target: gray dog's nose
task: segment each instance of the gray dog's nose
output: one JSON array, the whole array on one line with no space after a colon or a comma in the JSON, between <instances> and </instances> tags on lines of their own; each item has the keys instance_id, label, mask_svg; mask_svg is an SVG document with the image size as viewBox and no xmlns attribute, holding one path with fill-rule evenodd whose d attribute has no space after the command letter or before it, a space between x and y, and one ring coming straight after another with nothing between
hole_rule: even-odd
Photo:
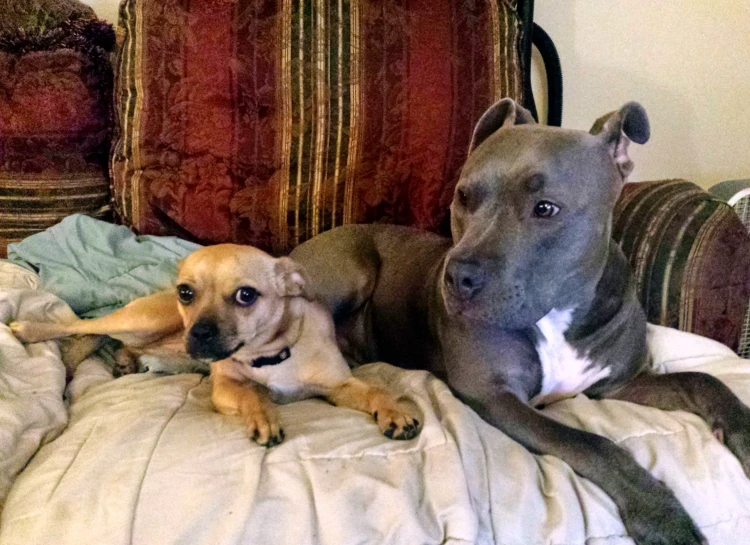
<instances>
[{"instance_id":1,"label":"gray dog's nose","mask_svg":"<svg viewBox=\"0 0 750 545\"><path fill-rule=\"evenodd\" d=\"M190 336L196 341L207 341L216 337L219 333L217 324L213 321L209 320L201 319L194 324L190 330Z\"/></svg>"},{"instance_id":2,"label":"gray dog's nose","mask_svg":"<svg viewBox=\"0 0 750 545\"><path fill-rule=\"evenodd\" d=\"M482 268L476 262L452 260L447 263L445 274L445 281L451 286L458 297L463 300L468 300L472 298L481 291L485 284L486 276Z\"/></svg>"}]
</instances>

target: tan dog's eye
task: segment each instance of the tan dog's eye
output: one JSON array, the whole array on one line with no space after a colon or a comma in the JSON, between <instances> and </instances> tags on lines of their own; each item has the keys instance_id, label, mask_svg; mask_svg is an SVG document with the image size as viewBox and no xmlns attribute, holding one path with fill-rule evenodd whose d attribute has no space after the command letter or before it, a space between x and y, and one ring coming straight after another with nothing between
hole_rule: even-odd
<instances>
[{"instance_id":1,"label":"tan dog's eye","mask_svg":"<svg viewBox=\"0 0 750 545\"><path fill-rule=\"evenodd\" d=\"M195 296L195 292L189 285L185 284L181 284L177 286L177 293L178 299L183 305L187 305L191 304L194 300Z\"/></svg>"},{"instance_id":2,"label":"tan dog's eye","mask_svg":"<svg viewBox=\"0 0 750 545\"><path fill-rule=\"evenodd\" d=\"M251 287L241 287L236 291L235 295L235 299L237 303L241 306L249 306L253 304L256 300L259 294L257 290Z\"/></svg>"}]
</instances>

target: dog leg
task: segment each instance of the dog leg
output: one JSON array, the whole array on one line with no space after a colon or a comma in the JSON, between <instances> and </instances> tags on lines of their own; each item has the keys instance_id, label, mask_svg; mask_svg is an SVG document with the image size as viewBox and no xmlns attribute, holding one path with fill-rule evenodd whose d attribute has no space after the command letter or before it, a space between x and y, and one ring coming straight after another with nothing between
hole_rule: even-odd
<instances>
[{"instance_id":1,"label":"dog leg","mask_svg":"<svg viewBox=\"0 0 750 545\"><path fill-rule=\"evenodd\" d=\"M114 352L114 358L113 377L118 378L125 375L137 373L138 369L138 356L134 353L125 347L121 347Z\"/></svg>"},{"instance_id":2,"label":"dog leg","mask_svg":"<svg viewBox=\"0 0 750 545\"><path fill-rule=\"evenodd\" d=\"M739 460L746 475L750 478L750 409L724 384L718 379L705 373L695 372L683 372L660 375L641 374L630 381L621 388L602 397L626 401L670 411L679 410L695 413L706 421L719 441L725 444Z\"/></svg>"},{"instance_id":3,"label":"dog leg","mask_svg":"<svg viewBox=\"0 0 750 545\"><path fill-rule=\"evenodd\" d=\"M37 322L24 321L10 323L10 329L22 342L33 343L78 334L108 335L131 347L137 347L152 343L161 338L182 328L183 322L178 310L176 294L170 291L136 299L124 307L100 318L88 320L78 320L67 323Z\"/></svg>"},{"instance_id":4,"label":"dog leg","mask_svg":"<svg viewBox=\"0 0 750 545\"><path fill-rule=\"evenodd\" d=\"M61 358L65 366L68 379L72 378L79 364L104 345L108 340L106 336L92 335L85 335L66 338L61 340L60 345Z\"/></svg>"},{"instance_id":5,"label":"dog leg","mask_svg":"<svg viewBox=\"0 0 750 545\"><path fill-rule=\"evenodd\" d=\"M400 440L407 440L416 437L420 431L420 424L418 420L406 412L398 403L395 398L381 388L370 385L359 379L352 377L345 383L332 389L326 397L328 401L337 406L343 406L367 413L373 416L381 432L388 438Z\"/></svg>"},{"instance_id":6,"label":"dog leg","mask_svg":"<svg viewBox=\"0 0 750 545\"><path fill-rule=\"evenodd\" d=\"M75 373L79 364L107 343L114 341L103 335L76 335L60 339L60 348L61 358L66 369L66 376L69 381ZM117 378L124 375L137 372L138 368L137 355L123 347L119 347L114 353L115 363L113 369L113 376Z\"/></svg>"},{"instance_id":7,"label":"dog leg","mask_svg":"<svg viewBox=\"0 0 750 545\"><path fill-rule=\"evenodd\" d=\"M328 231L298 246L291 252L290 257L304 267L312 281L311 288L317 301L330 310L335 318L353 314L363 306L370 298L377 282L380 259L371 239L368 235L363 235L356 230L352 230L347 237L337 239L334 244L326 243L331 236Z\"/></svg>"},{"instance_id":8,"label":"dog leg","mask_svg":"<svg viewBox=\"0 0 750 545\"><path fill-rule=\"evenodd\" d=\"M611 497L617 506L628 533L638 545L660 545L669 544L692 545L705 545L706 541L678 500L668 488L637 463L628 452L606 438L566 426L547 417L535 410L509 391L499 391L483 401L474 400L470 405L487 421L533 452L555 456L566 462L579 475L592 481Z\"/></svg>"},{"instance_id":9,"label":"dog leg","mask_svg":"<svg viewBox=\"0 0 750 545\"><path fill-rule=\"evenodd\" d=\"M227 415L240 415L247 426L248 435L260 445L270 447L280 444L284 438L284 432L279 423L276 408L265 387L252 381L235 379L221 372L218 365L222 362L212 363L212 401L218 412Z\"/></svg>"}]
</instances>

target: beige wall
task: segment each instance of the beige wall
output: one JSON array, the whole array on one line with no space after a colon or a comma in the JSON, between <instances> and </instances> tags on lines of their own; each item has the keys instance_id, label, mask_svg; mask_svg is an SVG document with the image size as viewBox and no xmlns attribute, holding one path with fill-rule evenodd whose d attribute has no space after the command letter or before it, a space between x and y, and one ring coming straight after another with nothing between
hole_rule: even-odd
<instances>
[{"instance_id":1,"label":"beige wall","mask_svg":"<svg viewBox=\"0 0 750 545\"><path fill-rule=\"evenodd\" d=\"M750 2L742 0L535 0L535 19L551 36L557 45L563 67L564 87L563 126L587 129L595 118L629 100L637 100L645 106L651 120L652 137L649 143L633 152L637 168L630 179L637 180L677 177L689 178L706 188L723 179L750 178Z\"/></svg>"},{"instance_id":2,"label":"beige wall","mask_svg":"<svg viewBox=\"0 0 750 545\"><path fill-rule=\"evenodd\" d=\"M104 19L113 24L116 24L117 20L119 4L119 0L81 0L81 2L92 7L95 11L98 17Z\"/></svg>"},{"instance_id":3,"label":"beige wall","mask_svg":"<svg viewBox=\"0 0 750 545\"><path fill-rule=\"evenodd\" d=\"M560 52L565 83L563 124L568 127L587 129L596 117L630 100L640 101L647 109L652 125L652 139L645 147L632 146L636 167L631 179L637 180L684 176L706 187L721 180L733 178L750 178L750 2L746 0L535 0L536 19L554 39ZM115 22L117 15L118 0L85 0L102 18Z\"/></svg>"}]
</instances>

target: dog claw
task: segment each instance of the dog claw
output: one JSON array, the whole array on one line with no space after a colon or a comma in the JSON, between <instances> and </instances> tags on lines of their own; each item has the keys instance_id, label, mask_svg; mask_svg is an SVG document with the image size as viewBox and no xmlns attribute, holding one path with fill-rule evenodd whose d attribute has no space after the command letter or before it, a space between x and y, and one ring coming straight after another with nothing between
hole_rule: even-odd
<instances>
[{"instance_id":1,"label":"dog claw","mask_svg":"<svg viewBox=\"0 0 750 545\"><path fill-rule=\"evenodd\" d=\"M282 428L278 433L270 436L267 442L260 444L263 446L269 448L276 446L282 443L286 437Z\"/></svg>"},{"instance_id":2,"label":"dog claw","mask_svg":"<svg viewBox=\"0 0 750 545\"><path fill-rule=\"evenodd\" d=\"M394 437L394 439L401 440L408 440L412 439L419 434L418 420L414 424L410 424L404 427L402 431L398 436Z\"/></svg>"},{"instance_id":3,"label":"dog claw","mask_svg":"<svg viewBox=\"0 0 750 545\"><path fill-rule=\"evenodd\" d=\"M373 416L378 424L382 434L389 439L400 440L408 440L417 436L421 430L418 420L413 418L399 410L388 410L373 413Z\"/></svg>"},{"instance_id":4,"label":"dog claw","mask_svg":"<svg viewBox=\"0 0 750 545\"><path fill-rule=\"evenodd\" d=\"M384 435L387 437L392 439L397 426L396 425L395 423L391 423L391 424L388 429L385 430Z\"/></svg>"},{"instance_id":5,"label":"dog claw","mask_svg":"<svg viewBox=\"0 0 750 545\"><path fill-rule=\"evenodd\" d=\"M244 418L248 437L259 445L267 447L275 446L283 442L285 436L274 411L272 407L266 407L259 410L248 410L244 412Z\"/></svg>"}]
</instances>

